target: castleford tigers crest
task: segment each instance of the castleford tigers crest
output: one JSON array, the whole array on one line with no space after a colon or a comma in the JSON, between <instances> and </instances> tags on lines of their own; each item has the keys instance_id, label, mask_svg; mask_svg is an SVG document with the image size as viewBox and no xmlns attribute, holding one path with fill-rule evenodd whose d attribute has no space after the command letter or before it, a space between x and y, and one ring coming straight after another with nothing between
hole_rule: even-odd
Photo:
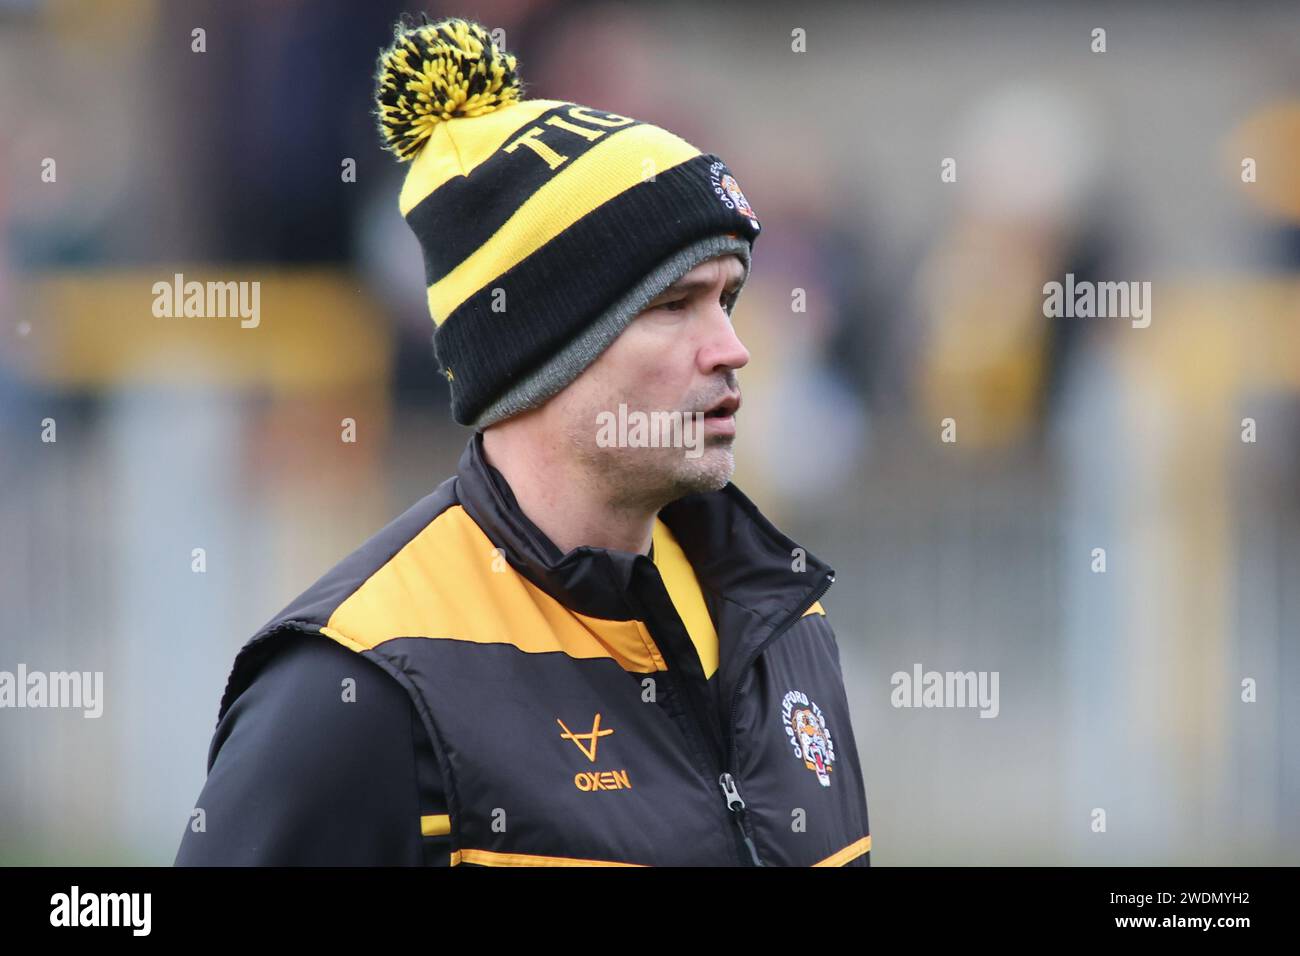
<instances>
[{"instance_id":1,"label":"castleford tigers crest","mask_svg":"<svg viewBox=\"0 0 1300 956\"><path fill-rule=\"evenodd\" d=\"M808 769L816 773L819 783L826 788L830 786L830 776L835 759L831 734L821 709L802 692L792 690L785 695L782 702L782 713L784 726L795 757L801 760Z\"/></svg>"},{"instance_id":2,"label":"castleford tigers crest","mask_svg":"<svg viewBox=\"0 0 1300 956\"><path fill-rule=\"evenodd\" d=\"M735 210L749 219L752 226L757 230L761 228L755 213L741 190L737 181L722 161L710 164L710 177L715 193L726 207Z\"/></svg>"}]
</instances>

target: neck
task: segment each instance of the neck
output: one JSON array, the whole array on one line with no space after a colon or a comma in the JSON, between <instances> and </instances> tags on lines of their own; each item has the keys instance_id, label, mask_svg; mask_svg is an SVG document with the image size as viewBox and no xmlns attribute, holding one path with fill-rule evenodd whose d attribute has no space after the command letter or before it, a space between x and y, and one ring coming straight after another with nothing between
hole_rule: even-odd
<instances>
[{"instance_id":1,"label":"neck","mask_svg":"<svg viewBox=\"0 0 1300 956\"><path fill-rule=\"evenodd\" d=\"M649 553L657 507L616 502L580 464L563 455L554 442L537 440L525 429L509 428L509 422L483 431L484 459L506 479L522 511L563 553L585 546L643 554Z\"/></svg>"}]
</instances>

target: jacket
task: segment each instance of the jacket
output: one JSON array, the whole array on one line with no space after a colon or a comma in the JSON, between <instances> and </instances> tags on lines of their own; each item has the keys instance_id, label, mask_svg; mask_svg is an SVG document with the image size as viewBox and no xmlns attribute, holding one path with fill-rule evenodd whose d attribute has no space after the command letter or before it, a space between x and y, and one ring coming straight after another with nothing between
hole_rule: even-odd
<instances>
[{"instance_id":1,"label":"jacket","mask_svg":"<svg viewBox=\"0 0 1300 956\"><path fill-rule=\"evenodd\" d=\"M864 783L834 634L820 600L834 580L834 570L779 532L735 486L678 499L659 512L651 555L582 546L564 554L523 514L503 476L484 459L481 433L474 433L453 476L349 555L259 630L237 654L219 710L200 807L209 817L205 831L187 829L176 863L402 863L432 865L869 866L871 844ZM669 547L690 564L669 574Z\"/></svg>"}]
</instances>

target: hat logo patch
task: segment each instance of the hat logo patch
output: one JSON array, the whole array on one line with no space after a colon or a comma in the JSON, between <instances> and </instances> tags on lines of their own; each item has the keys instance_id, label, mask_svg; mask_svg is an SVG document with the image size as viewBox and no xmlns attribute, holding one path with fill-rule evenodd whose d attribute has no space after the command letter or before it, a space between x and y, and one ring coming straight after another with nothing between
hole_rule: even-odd
<instances>
[{"instance_id":1,"label":"hat logo patch","mask_svg":"<svg viewBox=\"0 0 1300 956\"><path fill-rule=\"evenodd\" d=\"M710 176L714 191L724 206L738 212L748 218L753 228L757 230L761 228L755 213L740 188L736 179L727 169L724 163L718 161L710 165Z\"/></svg>"}]
</instances>

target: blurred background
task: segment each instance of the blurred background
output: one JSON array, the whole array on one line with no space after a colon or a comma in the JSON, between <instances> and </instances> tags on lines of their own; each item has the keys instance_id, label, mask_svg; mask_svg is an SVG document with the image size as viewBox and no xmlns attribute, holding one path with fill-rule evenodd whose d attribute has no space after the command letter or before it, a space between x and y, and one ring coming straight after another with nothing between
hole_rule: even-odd
<instances>
[{"instance_id":1,"label":"blurred background","mask_svg":"<svg viewBox=\"0 0 1300 956\"><path fill-rule=\"evenodd\" d=\"M735 324L749 347L735 481L784 530L838 570L824 603L837 632L865 774L876 864L1300 864L1300 9L1294 4L862 4L481 2L463 5L232 0L217 2L0 0L0 669L104 671L103 717L72 710L0 710L0 864L170 864L202 782L221 692L236 650L266 620L338 560L451 473L471 432L454 425L433 357L419 249L396 208L403 167L380 149L369 110L374 61L401 10L468 16L504 31L530 96L568 100L660 124L729 162L764 225ZM922 668L1000 673L1000 711L892 708L890 676ZM261 321L154 317L152 285L185 278L261 282ZM1043 283L1077 279L1151 282L1151 320L1043 317ZM342 419L356 420L356 443L340 441ZM1092 809L1107 811L1106 833L1092 832Z\"/></svg>"}]
</instances>

